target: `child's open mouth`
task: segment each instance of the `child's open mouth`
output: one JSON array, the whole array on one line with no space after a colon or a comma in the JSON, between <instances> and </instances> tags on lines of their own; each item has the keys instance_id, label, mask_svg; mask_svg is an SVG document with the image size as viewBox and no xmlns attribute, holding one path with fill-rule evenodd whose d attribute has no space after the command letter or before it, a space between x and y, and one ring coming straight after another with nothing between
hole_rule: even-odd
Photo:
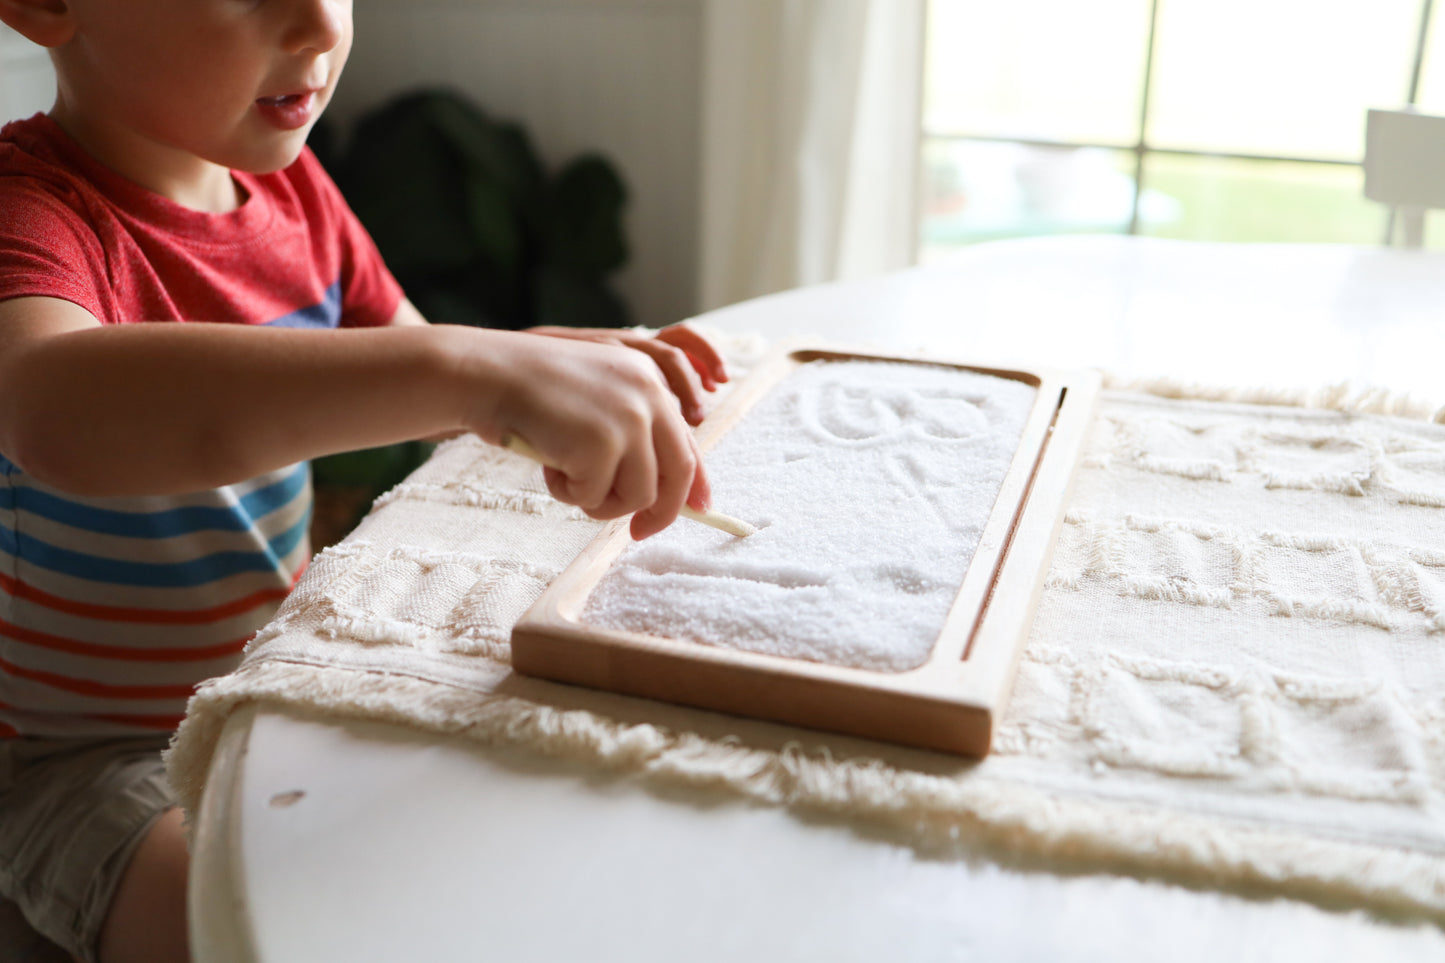
<instances>
[{"instance_id":1,"label":"child's open mouth","mask_svg":"<svg viewBox=\"0 0 1445 963\"><path fill-rule=\"evenodd\" d=\"M307 92L258 98L255 102L262 117L274 126L283 130L292 130L302 127L311 120L314 111L315 101L314 92Z\"/></svg>"}]
</instances>

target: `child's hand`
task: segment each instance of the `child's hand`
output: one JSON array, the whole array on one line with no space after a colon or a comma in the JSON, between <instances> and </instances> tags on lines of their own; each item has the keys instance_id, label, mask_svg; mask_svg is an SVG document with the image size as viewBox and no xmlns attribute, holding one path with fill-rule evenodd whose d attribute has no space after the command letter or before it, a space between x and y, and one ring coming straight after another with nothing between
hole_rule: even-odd
<instances>
[{"instance_id":1,"label":"child's hand","mask_svg":"<svg viewBox=\"0 0 1445 963\"><path fill-rule=\"evenodd\" d=\"M653 353L625 349L605 338L541 338L529 333L488 332L489 349L473 363L462 360L472 387L464 425L496 445L511 433L527 441L547 467L543 475L554 497L583 509L591 518L608 519L635 512L631 525L632 536L640 540L665 528L674 520L685 502L700 511L710 503L710 491L697 446Z\"/></svg>"},{"instance_id":2,"label":"child's hand","mask_svg":"<svg viewBox=\"0 0 1445 963\"><path fill-rule=\"evenodd\" d=\"M683 322L663 328L654 335L644 331L621 329L591 329L547 326L530 329L529 333L601 343L619 345L639 351L653 359L679 403L683 414L689 424L698 425L704 417L702 401L705 392L713 392L719 384L729 380L724 361L714 344Z\"/></svg>"}]
</instances>

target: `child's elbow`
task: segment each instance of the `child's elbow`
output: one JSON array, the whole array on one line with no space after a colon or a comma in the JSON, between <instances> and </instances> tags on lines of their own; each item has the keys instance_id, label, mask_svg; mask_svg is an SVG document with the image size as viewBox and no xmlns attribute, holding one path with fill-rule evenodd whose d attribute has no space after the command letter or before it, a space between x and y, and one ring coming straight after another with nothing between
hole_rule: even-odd
<instances>
[{"instance_id":1,"label":"child's elbow","mask_svg":"<svg viewBox=\"0 0 1445 963\"><path fill-rule=\"evenodd\" d=\"M0 454L31 479L44 485L78 495L93 495L104 494L103 488L87 469L84 453L65 433L46 423L48 419L34 413L23 416L0 419Z\"/></svg>"}]
</instances>

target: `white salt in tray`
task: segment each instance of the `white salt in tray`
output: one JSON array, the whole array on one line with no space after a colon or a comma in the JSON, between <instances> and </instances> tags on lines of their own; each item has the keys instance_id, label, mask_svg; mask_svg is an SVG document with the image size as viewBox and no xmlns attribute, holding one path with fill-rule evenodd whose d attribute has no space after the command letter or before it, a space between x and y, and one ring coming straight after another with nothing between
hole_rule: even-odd
<instances>
[{"instance_id":1,"label":"white salt in tray","mask_svg":"<svg viewBox=\"0 0 1445 963\"><path fill-rule=\"evenodd\" d=\"M745 539L684 520L642 543L631 542L625 518L610 524L549 587L512 630L512 665L524 674L716 710L973 756L986 755L1029 629L1100 384L1095 371L1011 370L814 346L778 350L755 369L698 430L717 509L759 527Z\"/></svg>"}]
</instances>

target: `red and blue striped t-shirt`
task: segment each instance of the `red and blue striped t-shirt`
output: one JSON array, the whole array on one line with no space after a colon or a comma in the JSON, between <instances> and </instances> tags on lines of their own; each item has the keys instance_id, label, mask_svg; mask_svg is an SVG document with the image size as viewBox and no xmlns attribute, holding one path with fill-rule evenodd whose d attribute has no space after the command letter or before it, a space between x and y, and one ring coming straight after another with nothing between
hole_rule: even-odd
<instances>
[{"instance_id":1,"label":"red and blue striped t-shirt","mask_svg":"<svg viewBox=\"0 0 1445 963\"><path fill-rule=\"evenodd\" d=\"M0 735L104 736L173 730L196 683L234 668L247 639L269 619L306 564L311 496L309 469L301 464L219 489L178 496L106 498L80 497L40 484L0 452ZM289 169L270 175L233 174L246 199L233 213L213 214L186 209L127 180L92 159L48 117L40 115L0 128L0 299L45 295L76 303L105 324L196 321L320 328L387 324L401 302L401 292L364 230L309 150Z\"/></svg>"}]
</instances>

